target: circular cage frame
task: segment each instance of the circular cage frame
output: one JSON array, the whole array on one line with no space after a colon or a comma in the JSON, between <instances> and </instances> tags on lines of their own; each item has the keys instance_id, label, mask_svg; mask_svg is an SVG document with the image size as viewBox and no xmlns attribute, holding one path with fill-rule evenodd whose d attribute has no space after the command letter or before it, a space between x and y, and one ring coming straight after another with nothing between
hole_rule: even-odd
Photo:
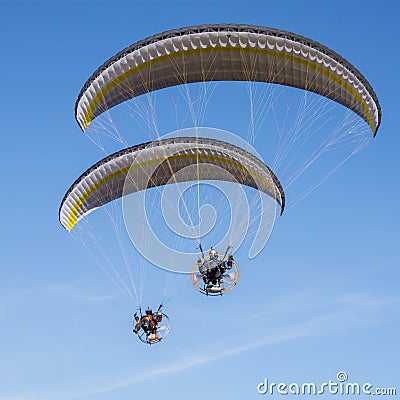
<instances>
[{"instance_id":1,"label":"circular cage frame","mask_svg":"<svg viewBox=\"0 0 400 400\"><path fill-rule=\"evenodd\" d=\"M203 283L203 277L198 271L198 262L195 263L192 269L190 276L192 284L197 291L207 296L215 297L217 296L221 296L230 292L237 284L240 277L240 271L235 261L232 261L232 267L229 271L233 271L235 274L235 278L233 279L228 278L224 273L223 278L221 281L221 291L217 293L208 292L205 287L200 284ZM226 255L222 254L218 254L218 259L223 260ZM207 261L211 258L207 254L207 256L202 257L202 260Z\"/></svg>"},{"instance_id":2,"label":"circular cage frame","mask_svg":"<svg viewBox=\"0 0 400 400\"><path fill-rule=\"evenodd\" d=\"M149 335L141 328L137 334L138 337L141 342L149 345L153 345L161 342L168 334L170 330L170 319L165 313L161 313L162 315L163 321L167 322L166 324L164 323L163 325L157 326L156 335L157 333L157 339L153 340L149 340L148 337ZM165 326L165 329L161 329L164 328Z\"/></svg>"}]
</instances>

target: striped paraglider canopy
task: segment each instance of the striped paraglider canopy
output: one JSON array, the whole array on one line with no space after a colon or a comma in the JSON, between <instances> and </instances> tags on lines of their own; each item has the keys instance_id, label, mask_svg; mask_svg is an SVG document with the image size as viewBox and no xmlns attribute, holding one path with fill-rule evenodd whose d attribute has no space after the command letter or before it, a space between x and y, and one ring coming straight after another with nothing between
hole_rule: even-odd
<instances>
[{"instance_id":1,"label":"striped paraglider canopy","mask_svg":"<svg viewBox=\"0 0 400 400\"><path fill-rule=\"evenodd\" d=\"M165 32L140 41L123 50L104 63L88 80L82 89L76 102L75 117L82 130L86 129L93 120L104 112L125 101L149 92L172 86L197 82L220 81L252 81L285 85L316 93L349 108L367 122L374 136L379 128L381 112L378 100L371 86L362 74L350 63L328 47L297 34L275 29L249 25L215 24L188 27Z\"/></svg>"},{"instance_id":2,"label":"striped paraglider canopy","mask_svg":"<svg viewBox=\"0 0 400 400\"><path fill-rule=\"evenodd\" d=\"M282 213L285 206L285 197L281 184L272 171L258 158L245 150L225 142L212 139L185 137L179 137L146 143L131 147L118 152L100 161L90 168L78 178L65 195L60 207L59 219L64 228L70 231L76 224L80 220L91 211L123 196L154 187L183 182L206 180L228 181L254 188L276 200Z\"/></svg>"}]
</instances>

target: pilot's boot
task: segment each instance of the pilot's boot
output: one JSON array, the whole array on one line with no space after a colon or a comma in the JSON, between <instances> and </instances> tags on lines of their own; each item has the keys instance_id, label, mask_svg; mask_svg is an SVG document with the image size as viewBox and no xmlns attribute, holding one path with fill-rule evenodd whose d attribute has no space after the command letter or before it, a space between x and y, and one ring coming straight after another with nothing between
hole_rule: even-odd
<instances>
[{"instance_id":1,"label":"pilot's boot","mask_svg":"<svg viewBox=\"0 0 400 400\"><path fill-rule=\"evenodd\" d=\"M207 292L213 293L217 293L221 292L221 288L220 286L215 284L216 285L213 285L207 289L209 291Z\"/></svg>"},{"instance_id":2,"label":"pilot's boot","mask_svg":"<svg viewBox=\"0 0 400 400\"><path fill-rule=\"evenodd\" d=\"M151 341L157 340L158 338L157 334L153 333L152 333L148 335L148 340Z\"/></svg>"}]
</instances>

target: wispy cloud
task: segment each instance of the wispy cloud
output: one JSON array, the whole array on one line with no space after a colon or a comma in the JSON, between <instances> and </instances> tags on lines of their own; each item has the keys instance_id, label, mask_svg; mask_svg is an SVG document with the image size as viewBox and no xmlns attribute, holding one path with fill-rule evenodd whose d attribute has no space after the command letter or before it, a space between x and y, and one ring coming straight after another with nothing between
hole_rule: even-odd
<instances>
[{"instance_id":1,"label":"wispy cloud","mask_svg":"<svg viewBox=\"0 0 400 400\"><path fill-rule=\"evenodd\" d=\"M75 391L66 389L61 391L50 391L32 394L21 394L6 398L8 400L35 400L39 398L43 400L55 400L59 399L68 400L80 399L113 391L145 382L152 379L190 369L200 365L210 363L232 356L262 347L292 340L300 338L308 335L309 331L302 331L296 328L296 331L289 332L285 334L280 333L272 334L262 340L233 348L220 352L211 352L207 355L198 355L182 359L164 366L140 373L136 371L132 371L133 377L122 380L101 386L97 385L95 389L87 388L83 388Z\"/></svg>"},{"instance_id":2,"label":"wispy cloud","mask_svg":"<svg viewBox=\"0 0 400 400\"><path fill-rule=\"evenodd\" d=\"M228 347L228 350L216 351L210 351L206 354L198 354L180 359L163 366L142 372L132 371L129 377L118 381L95 386L95 388L85 387L67 390L38 393L34 395L20 395L7 398L11 400L31 400L39 398L43 400L55 400L60 399L67 400L80 399L113 391L140 384L149 380L184 371L202 365L211 363L264 347L329 333L335 333L362 327L376 323L385 311L398 310L400 303L400 296L386 297L367 297L363 295L341 295L327 303L312 317L305 317L310 310L315 310L315 298L305 297L301 305L297 307L296 313L305 314L303 319L301 314L296 322L289 322L293 320L287 316L294 311L290 307L291 302L281 302L279 308L276 303L273 308L275 313L281 316L282 323L276 325L275 330L264 329L270 333L257 341L229 347L226 342L216 344L215 349ZM253 314L249 319L259 320L259 314ZM236 338L232 338L232 343L238 342Z\"/></svg>"},{"instance_id":3,"label":"wispy cloud","mask_svg":"<svg viewBox=\"0 0 400 400\"><path fill-rule=\"evenodd\" d=\"M98 303L107 301L112 300L120 296L120 291L116 291L105 293L99 290L96 292L90 292L86 287L84 290L79 288L79 286L70 284L53 284L46 286L46 292L56 295L64 297L75 301L87 303Z\"/></svg>"},{"instance_id":4,"label":"wispy cloud","mask_svg":"<svg viewBox=\"0 0 400 400\"><path fill-rule=\"evenodd\" d=\"M15 314L19 308L26 308L26 304L31 304L36 299L45 296L60 296L75 301L85 303L99 303L112 300L120 296L121 292L117 289L113 291L100 289L90 291L86 288L80 288L78 284L68 283L70 284L49 284L45 286L33 286L28 289L23 288L8 290L2 290L0 294L0 320Z\"/></svg>"},{"instance_id":5,"label":"wispy cloud","mask_svg":"<svg viewBox=\"0 0 400 400\"><path fill-rule=\"evenodd\" d=\"M376 314L385 309L390 310L397 309L400 303L400 296L384 298L375 298L363 296L353 295L349 296L340 296L333 300L330 305L332 310L329 314L325 312L321 315L281 327L278 327L260 340L233 347L223 351L217 352L210 351L208 355L195 355L165 366L135 375L135 377L124 380L83 393L70 398L79 398L115 390L141 383L151 379L193 368L200 365L210 363L253 350L272 345L315 336L329 332L348 330L374 323L376 319ZM281 308L275 308L275 312L284 317L289 311L289 302L285 302ZM303 312L315 307L315 299L310 298L308 303L303 302ZM225 348L226 342L217 344L216 348ZM253 314L253 320L259 319L259 314ZM370 318L365 318L366 311Z\"/></svg>"},{"instance_id":6,"label":"wispy cloud","mask_svg":"<svg viewBox=\"0 0 400 400\"><path fill-rule=\"evenodd\" d=\"M30 300L39 294L36 291L31 289L15 289L13 290L6 290L8 291L3 290L0 295L0 319L5 318L14 313L17 308L24 306L25 303Z\"/></svg>"}]
</instances>

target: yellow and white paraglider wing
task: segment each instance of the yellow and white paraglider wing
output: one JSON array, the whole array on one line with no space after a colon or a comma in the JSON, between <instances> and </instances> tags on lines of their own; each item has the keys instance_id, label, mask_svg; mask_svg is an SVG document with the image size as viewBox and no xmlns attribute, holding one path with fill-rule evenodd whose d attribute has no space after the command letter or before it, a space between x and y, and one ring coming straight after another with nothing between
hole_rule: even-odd
<instances>
[{"instance_id":1,"label":"yellow and white paraglider wing","mask_svg":"<svg viewBox=\"0 0 400 400\"><path fill-rule=\"evenodd\" d=\"M257 26L217 24L197 26L173 30L142 40L125 49L106 62L91 76L82 89L76 102L75 117L83 131L93 120L104 112L125 101L151 91L187 83L211 81L248 81L272 83L295 87L316 93L339 103L353 111L366 121L375 136L380 123L381 112L378 100L371 86L362 74L345 59L330 49L314 41L290 32Z\"/></svg>"},{"instance_id":2,"label":"yellow and white paraglider wing","mask_svg":"<svg viewBox=\"0 0 400 400\"><path fill-rule=\"evenodd\" d=\"M285 197L281 184L271 170L257 157L240 148L224 142L210 139L187 137L160 140L143 144L125 149L102 160L90 168L78 178L65 195L60 207L59 218L62 225L69 231L74 227L76 223L93 210L121 197L136 192L150 188L174 183L204 180L216 180L233 182L251 187L267 194L279 204L282 214L285 204Z\"/></svg>"}]
</instances>

